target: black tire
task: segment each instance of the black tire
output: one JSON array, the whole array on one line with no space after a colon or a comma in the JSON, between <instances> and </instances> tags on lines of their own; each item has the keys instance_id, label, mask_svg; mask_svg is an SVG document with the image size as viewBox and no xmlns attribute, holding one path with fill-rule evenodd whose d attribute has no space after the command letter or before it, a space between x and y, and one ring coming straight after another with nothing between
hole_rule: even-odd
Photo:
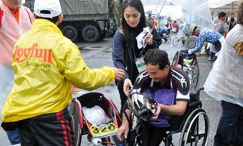
<instances>
[{"instance_id":1,"label":"black tire","mask_svg":"<svg viewBox=\"0 0 243 146\"><path fill-rule=\"evenodd\" d=\"M206 113L203 109L199 108L193 110L189 116L187 118L182 129L179 142L179 146L187 146L187 144L191 146L198 146L196 145L202 146L206 146L209 134L209 121L208 117Z\"/></svg>"},{"instance_id":2,"label":"black tire","mask_svg":"<svg viewBox=\"0 0 243 146\"><path fill-rule=\"evenodd\" d=\"M173 40L173 42L172 42L174 47L175 47L179 44L179 40L176 36Z\"/></svg>"},{"instance_id":3,"label":"black tire","mask_svg":"<svg viewBox=\"0 0 243 146\"><path fill-rule=\"evenodd\" d=\"M69 105L69 109L68 107L69 111L70 115L71 115L73 128L74 134L75 145L80 145L81 143L82 133L82 129L79 127L81 122L79 116L80 118L80 114L82 114L79 108L80 107L81 109L81 107L77 105L80 104L75 98Z\"/></svg>"},{"instance_id":4,"label":"black tire","mask_svg":"<svg viewBox=\"0 0 243 146\"><path fill-rule=\"evenodd\" d=\"M112 137L112 138L116 145L122 145L126 146L126 145L125 141L121 141L118 139L116 135L115 135L113 136Z\"/></svg>"},{"instance_id":5,"label":"black tire","mask_svg":"<svg viewBox=\"0 0 243 146\"><path fill-rule=\"evenodd\" d=\"M177 51L173 58L172 62L172 66L177 66L178 65L179 57L179 51Z\"/></svg>"},{"instance_id":6,"label":"black tire","mask_svg":"<svg viewBox=\"0 0 243 146\"><path fill-rule=\"evenodd\" d=\"M84 27L82 31L82 37L84 41L92 43L93 42L97 42L95 41L99 40L100 36L100 32L99 31L95 26L91 25L88 25Z\"/></svg>"},{"instance_id":7,"label":"black tire","mask_svg":"<svg viewBox=\"0 0 243 146\"><path fill-rule=\"evenodd\" d=\"M102 145L109 146L110 146L111 140L110 142L110 137L104 137L106 138L101 138L101 139L103 143Z\"/></svg>"},{"instance_id":8,"label":"black tire","mask_svg":"<svg viewBox=\"0 0 243 146\"><path fill-rule=\"evenodd\" d=\"M192 69L192 77L191 86L194 88L196 88L198 83L199 77L199 70L198 65L196 59L193 60Z\"/></svg>"},{"instance_id":9,"label":"black tire","mask_svg":"<svg viewBox=\"0 0 243 146\"><path fill-rule=\"evenodd\" d=\"M62 32L64 36L68 38L73 42L77 41L78 36L78 32L76 28L75 27L71 25L66 25L68 26L63 27Z\"/></svg>"}]
</instances>

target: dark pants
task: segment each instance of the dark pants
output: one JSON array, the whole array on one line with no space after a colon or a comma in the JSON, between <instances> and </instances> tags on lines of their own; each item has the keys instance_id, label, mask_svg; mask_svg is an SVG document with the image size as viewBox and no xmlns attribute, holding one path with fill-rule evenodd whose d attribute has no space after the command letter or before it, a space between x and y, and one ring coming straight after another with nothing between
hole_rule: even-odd
<instances>
[{"instance_id":1,"label":"dark pants","mask_svg":"<svg viewBox=\"0 0 243 146\"><path fill-rule=\"evenodd\" d=\"M216 51L219 52L220 51L222 46L220 41L218 40L214 43L213 44L214 46ZM217 53L210 52L210 57L213 62L217 59L217 56L214 55Z\"/></svg>"},{"instance_id":2,"label":"dark pants","mask_svg":"<svg viewBox=\"0 0 243 146\"><path fill-rule=\"evenodd\" d=\"M126 103L125 102L127 98L127 97L123 91L123 87L124 83L123 81L119 81L117 85L117 86L120 96L121 108L120 112L121 116L122 114L125 109L123 109L127 106L125 105Z\"/></svg>"},{"instance_id":3,"label":"dark pants","mask_svg":"<svg viewBox=\"0 0 243 146\"><path fill-rule=\"evenodd\" d=\"M239 145L243 145L243 107L240 106L235 104L230 103L223 101L221 101L222 110L222 114L217 128L216 134L214 138L214 146L220 146Z\"/></svg>"},{"instance_id":4,"label":"dark pants","mask_svg":"<svg viewBox=\"0 0 243 146\"><path fill-rule=\"evenodd\" d=\"M156 127L152 125L147 122L142 122L141 125L142 123L143 131L142 146L159 146L162 141L162 140L166 135L166 128L162 128Z\"/></svg>"},{"instance_id":5,"label":"dark pants","mask_svg":"<svg viewBox=\"0 0 243 146\"><path fill-rule=\"evenodd\" d=\"M121 115L124 109L125 111L126 105L125 106L127 98L127 97L124 92L123 89L124 83L121 79L121 81L116 80L116 84L120 95L121 107L120 113ZM131 79L130 79L132 83L132 85L135 81L138 75L138 70L136 69L133 70L133 75ZM135 66L135 63L134 64Z\"/></svg>"},{"instance_id":6,"label":"dark pants","mask_svg":"<svg viewBox=\"0 0 243 146\"><path fill-rule=\"evenodd\" d=\"M19 122L19 126L18 126L20 138L21 140L21 146L74 146L74 136L72 124L71 116L70 116L67 108L65 108L65 109L59 112L55 113L42 115L24 120Z\"/></svg>"}]
</instances>

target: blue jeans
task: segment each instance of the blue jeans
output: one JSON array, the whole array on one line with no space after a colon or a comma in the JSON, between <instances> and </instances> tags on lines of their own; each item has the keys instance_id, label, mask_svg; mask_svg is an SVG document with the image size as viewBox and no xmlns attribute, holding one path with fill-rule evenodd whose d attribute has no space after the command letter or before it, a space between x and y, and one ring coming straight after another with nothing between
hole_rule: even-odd
<instances>
[{"instance_id":1,"label":"blue jeans","mask_svg":"<svg viewBox=\"0 0 243 146\"><path fill-rule=\"evenodd\" d=\"M220 146L239 145L243 145L243 107L242 107L238 105L223 101L221 101L222 110L222 114L217 128L216 134L214 138L214 146Z\"/></svg>"},{"instance_id":2,"label":"blue jeans","mask_svg":"<svg viewBox=\"0 0 243 146\"><path fill-rule=\"evenodd\" d=\"M12 145L21 143L20 142L19 133L17 128L14 130L10 131L6 131L8 138L11 144Z\"/></svg>"}]
</instances>

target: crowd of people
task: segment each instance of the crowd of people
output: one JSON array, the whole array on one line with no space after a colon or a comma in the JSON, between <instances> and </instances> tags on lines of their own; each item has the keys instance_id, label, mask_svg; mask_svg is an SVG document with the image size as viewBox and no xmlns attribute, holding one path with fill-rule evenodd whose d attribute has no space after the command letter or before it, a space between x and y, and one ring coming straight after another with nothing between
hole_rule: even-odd
<instances>
[{"instance_id":1,"label":"crowd of people","mask_svg":"<svg viewBox=\"0 0 243 146\"><path fill-rule=\"evenodd\" d=\"M148 21L149 21L154 24L155 29L159 32L160 36L162 37L163 34L170 35L173 33L177 34L179 30L179 25L181 25L177 22L179 21L173 20L170 16L166 17L168 16L161 16L157 17L154 15L148 14L148 19L147 17Z\"/></svg>"},{"instance_id":2,"label":"crowd of people","mask_svg":"<svg viewBox=\"0 0 243 146\"><path fill-rule=\"evenodd\" d=\"M90 69L82 58L78 48L74 43L63 35L58 27L63 18L61 6L59 0L35 0L33 13L27 8L22 5L22 1L8 0L1 0L0 5L0 76L1 80L0 85L1 104L4 104L1 114L2 121L1 126L6 131L11 145L18 146L55 145L75 145L72 119L67 109L72 100L72 88L76 87L81 89L92 90L106 85L111 82L115 81L120 97L122 122L117 133L117 138L121 141L129 137L130 130L131 115L134 110L139 110L136 105L131 110L127 101L132 96L131 92L134 91L139 94L146 93L156 101L150 106L157 109L150 117L140 119L143 131L142 146L158 146L161 142L170 126L168 119L171 116L180 116L185 112L190 96L190 86L189 79L184 71L171 65L166 51L158 49L162 42L159 30L165 29L169 35L179 30L179 25L169 17L165 21L165 17L161 17L158 21L153 18L146 18L142 2L138 0L124 0L121 5L120 11L122 15L121 24L114 36L112 47L112 59L115 67L106 66L99 69ZM199 37L195 48L188 50L189 54L199 51L206 42L213 44L215 51L211 50L211 57L217 56L216 60L204 85L205 92L213 98L221 101L222 113L214 139L214 146L243 145L243 93L240 89L242 84L243 34L243 3L241 3L237 11L235 26L233 18L227 31L224 21L227 13L220 13L215 20L214 30L193 25L188 28L189 34ZM143 48L139 48L136 38L147 27L149 32L144 39L146 44ZM139 66L142 60L145 66L145 70L141 70ZM161 100L162 95L167 95L167 100ZM185 24L185 29L189 27Z\"/></svg>"}]
</instances>

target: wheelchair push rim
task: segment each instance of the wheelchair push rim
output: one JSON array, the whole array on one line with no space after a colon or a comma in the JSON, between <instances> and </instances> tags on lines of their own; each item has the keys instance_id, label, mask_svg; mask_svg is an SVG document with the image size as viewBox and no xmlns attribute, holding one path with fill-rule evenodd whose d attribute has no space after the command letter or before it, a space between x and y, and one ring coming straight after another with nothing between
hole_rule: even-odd
<instances>
[{"instance_id":1,"label":"wheelchair push rim","mask_svg":"<svg viewBox=\"0 0 243 146\"><path fill-rule=\"evenodd\" d=\"M173 42L172 42L174 47L175 47L179 44L179 40L176 36L173 40Z\"/></svg>"},{"instance_id":2,"label":"wheelchair push rim","mask_svg":"<svg viewBox=\"0 0 243 146\"><path fill-rule=\"evenodd\" d=\"M206 113L203 109L199 108L197 108L189 115L183 127L180 138L179 142L179 146L185 146L189 145L191 146L193 145L198 146L196 145L202 146L206 146L207 144L209 132L209 121L208 117ZM202 127L203 126L205 127Z\"/></svg>"},{"instance_id":3,"label":"wheelchair push rim","mask_svg":"<svg viewBox=\"0 0 243 146\"><path fill-rule=\"evenodd\" d=\"M196 59L193 61L192 70L191 74L192 72L191 86L191 87L196 88L198 83L199 77L199 70L198 65Z\"/></svg>"}]
</instances>

